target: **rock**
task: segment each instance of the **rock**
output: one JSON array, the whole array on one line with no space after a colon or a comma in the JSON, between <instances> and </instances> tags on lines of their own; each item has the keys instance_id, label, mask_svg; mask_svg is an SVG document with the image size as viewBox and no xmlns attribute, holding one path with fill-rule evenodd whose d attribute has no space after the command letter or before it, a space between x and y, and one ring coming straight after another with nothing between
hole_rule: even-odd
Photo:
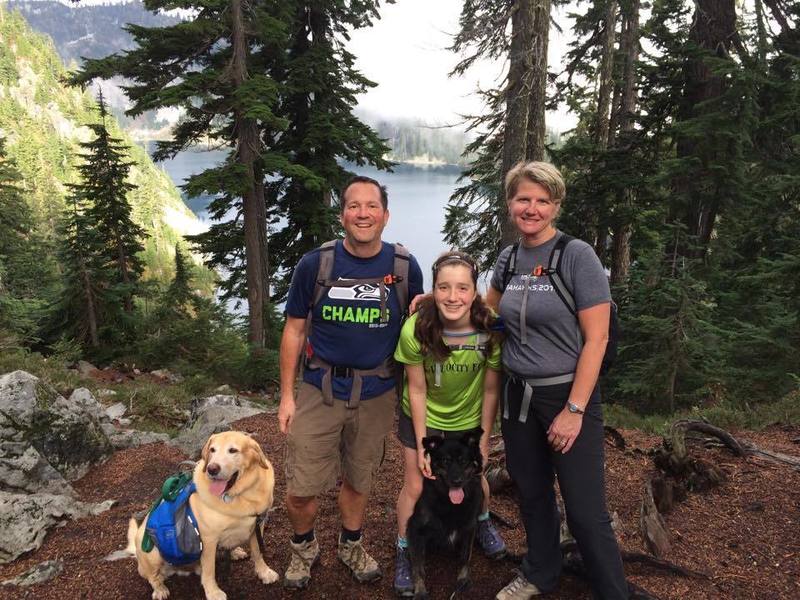
<instances>
[{"instance_id":1,"label":"rock","mask_svg":"<svg viewBox=\"0 0 800 600\"><path fill-rule=\"evenodd\" d=\"M88 362L83 360L79 360L77 364L77 369L80 374L85 376L89 376L99 370L95 366Z\"/></svg>"},{"instance_id":2,"label":"rock","mask_svg":"<svg viewBox=\"0 0 800 600\"><path fill-rule=\"evenodd\" d=\"M62 560L49 560L36 565L15 578L3 581L1 585L13 585L22 587L26 587L45 582L59 575L63 570L64 565Z\"/></svg>"},{"instance_id":3,"label":"rock","mask_svg":"<svg viewBox=\"0 0 800 600\"><path fill-rule=\"evenodd\" d=\"M149 372L150 374L169 383L180 383L185 379L179 374L173 373L166 369L160 369Z\"/></svg>"},{"instance_id":4,"label":"rock","mask_svg":"<svg viewBox=\"0 0 800 600\"><path fill-rule=\"evenodd\" d=\"M112 421L121 418L127 411L127 407L123 402L118 402L106 408L105 411L106 416Z\"/></svg>"},{"instance_id":5,"label":"rock","mask_svg":"<svg viewBox=\"0 0 800 600\"><path fill-rule=\"evenodd\" d=\"M224 384L215 389L215 392L220 395L235 395L235 391L232 387L227 384Z\"/></svg>"},{"instance_id":6,"label":"rock","mask_svg":"<svg viewBox=\"0 0 800 600\"><path fill-rule=\"evenodd\" d=\"M89 400L80 393L78 401L71 401L62 397L51 387L25 371L16 371L0 377L0 442L26 442L34 447L44 459L68 480L74 480L86 473L91 465L104 459L112 453L112 447L101 427L100 421L92 415L92 409L87 410L85 403Z\"/></svg>"},{"instance_id":7,"label":"rock","mask_svg":"<svg viewBox=\"0 0 800 600\"><path fill-rule=\"evenodd\" d=\"M69 401L77 404L83 407L84 410L97 420L101 422L108 420L106 413L102 406L87 388L76 388L69 397Z\"/></svg>"},{"instance_id":8,"label":"rock","mask_svg":"<svg viewBox=\"0 0 800 600\"><path fill-rule=\"evenodd\" d=\"M201 449L208 437L214 433L229 430L231 422L265 412L263 408L248 401L234 396L216 395L206 398L193 400L191 417L184 429L170 443L176 445L191 458L197 458Z\"/></svg>"},{"instance_id":9,"label":"rock","mask_svg":"<svg viewBox=\"0 0 800 600\"><path fill-rule=\"evenodd\" d=\"M15 494L0 491L0 530L3 534L0 538L0 564L5 564L28 552L40 547L48 529L53 526L62 524L68 519L100 514L110 509L115 501L109 500L97 504L80 502L68 496L48 494Z\"/></svg>"},{"instance_id":10,"label":"rock","mask_svg":"<svg viewBox=\"0 0 800 600\"><path fill-rule=\"evenodd\" d=\"M96 389L96 393L99 398L103 398L115 396L117 395L117 392L114 390L102 388L97 390Z\"/></svg>"},{"instance_id":11,"label":"rock","mask_svg":"<svg viewBox=\"0 0 800 600\"><path fill-rule=\"evenodd\" d=\"M64 477L49 464L36 449L25 442L0 441L0 490L13 493L43 493L73 495L74 491Z\"/></svg>"},{"instance_id":12,"label":"rock","mask_svg":"<svg viewBox=\"0 0 800 600\"><path fill-rule=\"evenodd\" d=\"M109 438L115 450L125 449L153 443L164 442L169 442L170 438L169 434L135 430L129 429L119 430L109 435Z\"/></svg>"}]
</instances>

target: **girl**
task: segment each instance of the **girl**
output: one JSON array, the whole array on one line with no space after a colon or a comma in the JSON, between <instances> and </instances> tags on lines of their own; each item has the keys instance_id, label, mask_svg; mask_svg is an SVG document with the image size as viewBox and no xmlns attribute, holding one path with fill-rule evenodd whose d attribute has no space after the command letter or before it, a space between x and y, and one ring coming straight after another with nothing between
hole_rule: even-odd
<instances>
[{"instance_id":1,"label":"girl","mask_svg":"<svg viewBox=\"0 0 800 600\"><path fill-rule=\"evenodd\" d=\"M454 251L441 255L433 265L433 293L421 300L418 311L404 323L394 358L405 365L406 383L399 413L398 436L404 447L404 483L397 502L398 537L394 588L400 596L413 595L413 589L405 535L408 520L422 491L423 477L431 477L430 466L421 444L423 437L434 435L458 437L479 427L483 429L480 445L484 466L488 459L488 442L495 422L500 384L500 335L492 331L496 318L477 292L477 268L474 260L465 253ZM477 534L482 549L490 558L501 558L506 552L505 544L490 519L488 510L489 490L487 480L483 476L484 503Z\"/></svg>"}]
</instances>

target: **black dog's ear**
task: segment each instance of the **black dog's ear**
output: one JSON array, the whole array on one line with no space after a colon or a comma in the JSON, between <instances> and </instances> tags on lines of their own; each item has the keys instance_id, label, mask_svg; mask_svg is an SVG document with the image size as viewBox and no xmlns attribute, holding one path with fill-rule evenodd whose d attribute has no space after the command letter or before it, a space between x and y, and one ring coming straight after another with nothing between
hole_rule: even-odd
<instances>
[{"instance_id":1,"label":"black dog's ear","mask_svg":"<svg viewBox=\"0 0 800 600\"><path fill-rule=\"evenodd\" d=\"M478 446L483 432L482 428L478 427L477 429L470 431L466 433L462 436L461 441L468 446Z\"/></svg>"},{"instance_id":2,"label":"black dog's ear","mask_svg":"<svg viewBox=\"0 0 800 600\"><path fill-rule=\"evenodd\" d=\"M424 450L429 453L434 451L438 449L445 441L443 437L438 435L436 436L431 436L423 438L422 443Z\"/></svg>"}]
</instances>

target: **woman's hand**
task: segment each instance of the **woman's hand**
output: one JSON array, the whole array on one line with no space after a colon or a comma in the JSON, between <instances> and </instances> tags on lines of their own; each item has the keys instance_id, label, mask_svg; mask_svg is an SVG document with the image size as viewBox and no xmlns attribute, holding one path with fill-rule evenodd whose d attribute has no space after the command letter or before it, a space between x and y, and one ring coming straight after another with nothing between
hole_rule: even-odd
<instances>
[{"instance_id":1,"label":"woman's hand","mask_svg":"<svg viewBox=\"0 0 800 600\"><path fill-rule=\"evenodd\" d=\"M548 429L548 442L555 452L560 452L564 455L571 449L581 431L583 415L576 413L571 413L565 406L555 418Z\"/></svg>"},{"instance_id":2,"label":"woman's hand","mask_svg":"<svg viewBox=\"0 0 800 600\"><path fill-rule=\"evenodd\" d=\"M430 456L426 453L424 449L420 448L417 451L418 467L424 477L433 480L437 478L432 474L430 466Z\"/></svg>"}]
</instances>

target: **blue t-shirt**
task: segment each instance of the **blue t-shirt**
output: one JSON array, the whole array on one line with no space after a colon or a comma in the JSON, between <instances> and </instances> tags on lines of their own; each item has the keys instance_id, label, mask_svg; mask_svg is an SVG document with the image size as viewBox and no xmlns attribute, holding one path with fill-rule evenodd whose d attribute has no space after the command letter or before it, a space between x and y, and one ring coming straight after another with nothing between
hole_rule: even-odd
<instances>
[{"instance_id":1,"label":"blue t-shirt","mask_svg":"<svg viewBox=\"0 0 800 600\"><path fill-rule=\"evenodd\" d=\"M381 324L379 286L359 286L329 288L313 310L311 335L309 341L311 349L319 358L332 365L362 369L374 368L393 355L400 333L403 315L408 307L400 307L394 284L387 286L387 305L389 312L389 321ZM377 278L394 273L394 245L384 242L378 255L368 258L361 258L348 253L340 239L335 245L331 280ZM303 256L295 270L286 304L286 315L297 318L306 318L311 307L320 261L320 249L315 249ZM394 378L383 379L376 376L363 377L361 400L377 396L391 389L395 384ZM415 258L409 255L408 300L423 292L422 272ZM352 378L332 377L333 393L336 398L348 400L351 392ZM305 368L303 376L304 381L321 388L323 370Z\"/></svg>"}]
</instances>

